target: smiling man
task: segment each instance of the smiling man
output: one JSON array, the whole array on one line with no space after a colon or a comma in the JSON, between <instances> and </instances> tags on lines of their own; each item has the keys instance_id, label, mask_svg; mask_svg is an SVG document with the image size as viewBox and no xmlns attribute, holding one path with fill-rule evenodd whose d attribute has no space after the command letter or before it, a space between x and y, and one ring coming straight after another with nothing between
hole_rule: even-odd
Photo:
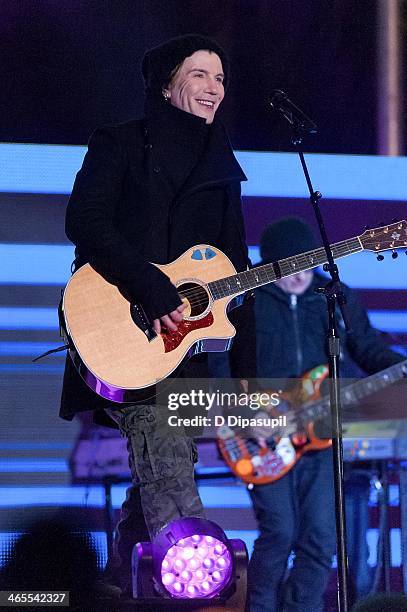
<instances>
[{"instance_id":1,"label":"smiling man","mask_svg":"<svg viewBox=\"0 0 407 612\"><path fill-rule=\"evenodd\" d=\"M176 107L205 119L208 124L212 123L216 112L224 97L224 74L220 57L215 53L202 50L196 52L190 57L186 58L182 64L175 72L168 87L164 89L164 96Z\"/></svg>"},{"instance_id":2,"label":"smiling man","mask_svg":"<svg viewBox=\"0 0 407 612\"><path fill-rule=\"evenodd\" d=\"M224 50L211 39L197 35L187 35L166 42L148 51L143 59L142 70L146 88L145 116L141 119L99 129L92 135L83 165L77 176L67 210L66 234L76 246L75 270L88 261L101 274L120 287L130 300L140 302L157 333L176 330L183 318L184 308L176 288L165 274L149 262L165 264L172 261L195 244L211 244L225 252L238 271L246 269L248 260L240 197L240 182L247 179L234 156L225 130L217 115L228 81L228 61ZM120 587L126 591L131 583L131 550L136 542L146 537L140 530L140 499L149 536L154 537L172 520L186 516L204 517L204 511L193 479L193 462L197 458L192 438L168 425L168 410L154 405L114 404L93 393L84 383L68 357L65 373L60 416L70 420L78 411L93 410L97 422L107 421L119 427L128 440L129 461L134 485L128 491L121 515L113 558L109 559L109 566ZM231 354L232 376L239 379L255 378L255 338L252 300L248 299L232 313L237 332ZM188 361L184 376L191 378L207 377L206 358L199 356Z\"/></svg>"}]
</instances>

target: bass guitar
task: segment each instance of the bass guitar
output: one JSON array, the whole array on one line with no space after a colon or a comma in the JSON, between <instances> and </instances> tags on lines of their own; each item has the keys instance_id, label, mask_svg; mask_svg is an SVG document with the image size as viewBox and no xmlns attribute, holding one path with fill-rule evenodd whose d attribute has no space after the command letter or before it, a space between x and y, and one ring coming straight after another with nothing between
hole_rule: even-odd
<instances>
[{"instance_id":1,"label":"bass guitar","mask_svg":"<svg viewBox=\"0 0 407 612\"><path fill-rule=\"evenodd\" d=\"M168 377L179 365L185 357L204 351L223 351L228 349L236 332L226 314L231 302L248 291L279 279L326 263L326 252L321 248L238 273L222 251L207 245L198 245L189 249L174 262L156 266L168 276L176 287L186 307L183 320L174 333L164 329L159 335L155 332L141 305L129 302L118 287L103 277L88 263L73 274L64 291L61 310L61 329L72 359L83 379L98 394L117 403L136 401L140 398L140 390L144 390L147 397L152 386ZM366 250L375 252L407 246L407 222L401 221L387 226L365 231L362 235L333 244L331 248L335 259L344 257Z\"/></svg>"},{"instance_id":2,"label":"bass guitar","mask_svg":"<svg viewBox=\"0 0 407 612\"><path fill-rule=\"evenodd\" d=\"M293 390L280 394L280 397L293 406L285 413L287 425L280 429L273 429L273 435L256 438L250 438L241 431L225 425L217 429L217 440L219 449L224 460L235 475L248 484L267 484L279 479L291 470L305 452L326 449L331 445L331 440L318 438L314 430L314 422L330 414L330 403L329 396L320 397L322 383L328 375L328 366L320 365L306 373ZM343 387L341 394L341 407L354 406L368 396L389 386L402 379L407 377L407 359L375 374ZM261 407L276 416L276 408L269 409ZM302 406L295 408L299 399L306 403Z\"/></svg>"}]
</instances>

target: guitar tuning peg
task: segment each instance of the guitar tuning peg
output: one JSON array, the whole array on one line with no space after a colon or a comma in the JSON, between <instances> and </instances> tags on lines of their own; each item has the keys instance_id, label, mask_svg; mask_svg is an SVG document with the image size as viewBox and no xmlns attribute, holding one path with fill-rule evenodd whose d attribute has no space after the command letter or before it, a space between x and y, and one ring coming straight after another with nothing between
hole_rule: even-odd
<instances>
[{"instance_id":1,"label":"guitar tuning peg","mask_svg":"<svg viewBox=\"0 0 407 612\"><path fill-rule=\"evenodd\" d=\"M399 254L395 251L392 252L392 257L393 259L397 259L398 255Z\"/></svg>"},{"instance_id":2,"label":"guitar tuning peg","mask_svg":"<svg viewBox=\"0 0 407 612\"><path fill-rule=\"evenodd\" d=\"M377 256L377 260L379 261L383 261L384 260L384 256L382 254L378 254Z\"/></svg>"}]
</instances>

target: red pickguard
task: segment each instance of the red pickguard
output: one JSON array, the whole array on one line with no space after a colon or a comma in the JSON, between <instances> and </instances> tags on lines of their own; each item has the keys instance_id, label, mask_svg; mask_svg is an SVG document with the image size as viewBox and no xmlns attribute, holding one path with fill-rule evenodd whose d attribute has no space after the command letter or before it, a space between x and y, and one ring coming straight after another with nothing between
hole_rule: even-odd
<instances>
[{"instance_id":1,"label":"red pickguard","mask_svg":"<svg viewBox=\"0 0 407 612\"><path fill-rule=\"evenodd\" d=\"M178 347L186 336L192 331L197 329L210 327L214 321L214 317L210 311L204 318L194 321L183 320L179 325L177 331L173 332L167 332L161 333L164 343L165 353L169 353Z\"/></svg>"}]
</instances>

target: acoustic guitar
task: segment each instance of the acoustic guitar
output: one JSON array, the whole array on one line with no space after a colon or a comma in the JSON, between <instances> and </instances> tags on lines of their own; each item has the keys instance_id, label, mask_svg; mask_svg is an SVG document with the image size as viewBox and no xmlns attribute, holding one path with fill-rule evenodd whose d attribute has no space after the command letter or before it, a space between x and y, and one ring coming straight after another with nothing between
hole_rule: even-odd
<instances>
[{"instance_id":1,"label":"acoustic guitar","mask_svg":"<svg viewBox=\"0 0 407 612\"><path fill-rule=\"evenodd\" d=\"M128 301L119 287L103 277L88 263L73 274L64 291L61 310L61 329L72 359L83 379L98 395L119 403L139 400L141 389L148 394L151 387L172 374L185 357L204 351L223 351L228 349L236 332L226 315L231 303L248 291L287 276L322 265L326 262L325 250L321 248L238 273L223 251L208 245L198 245L189 249L174 262L164 265L154 264L171 279L186 306L183 320L175 332L163 330L160 334L155 333L140 304ZM362 235L333 244L331 248L335 259L345 257L364 250L379 252L407 246L407 222L401 221L387 226L365 231Z\"/></svg>"}]
</instances>

